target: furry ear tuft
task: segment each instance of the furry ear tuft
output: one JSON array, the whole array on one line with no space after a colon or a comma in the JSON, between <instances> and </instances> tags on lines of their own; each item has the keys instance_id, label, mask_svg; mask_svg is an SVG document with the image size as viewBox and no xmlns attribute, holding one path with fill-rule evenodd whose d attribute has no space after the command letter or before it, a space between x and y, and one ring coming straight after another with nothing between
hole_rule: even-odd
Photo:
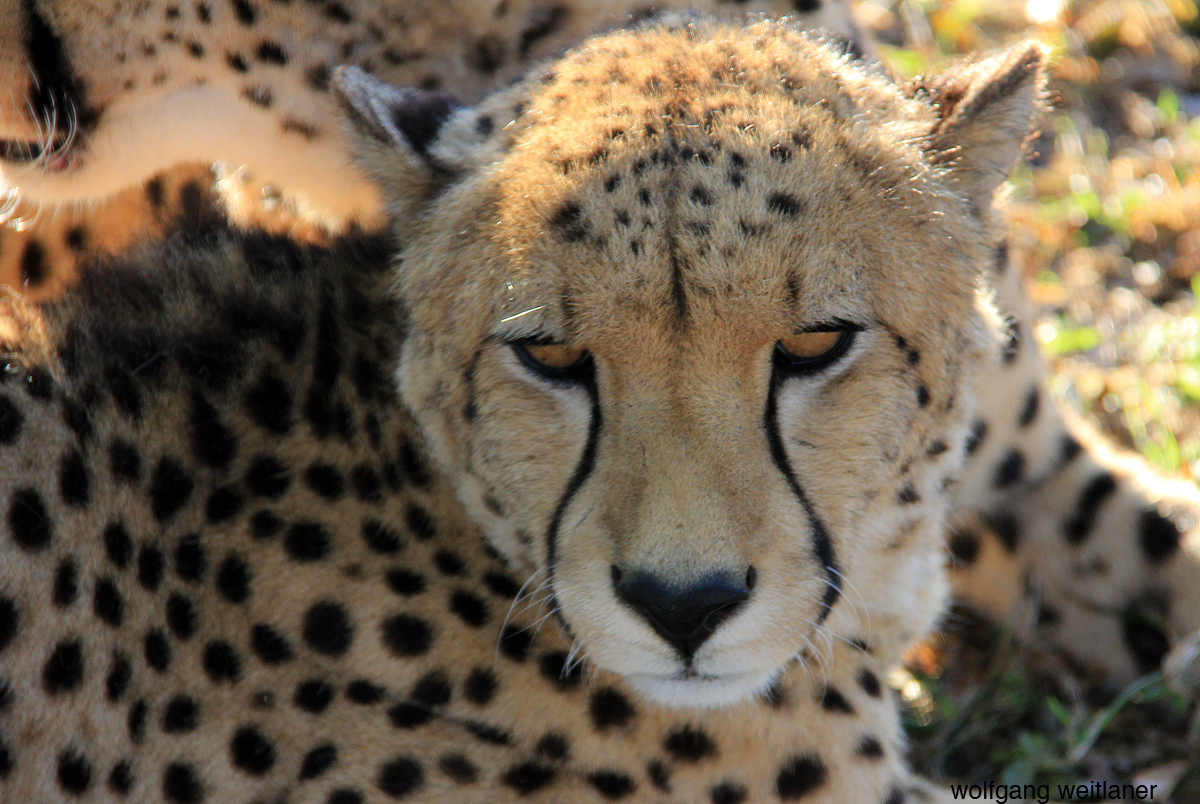
<instances>
[{"instance_id":1,"label":"furry ear tuft","mask_svg":"<svg viewBox=\"0 0 1200 804\"><path fill-rule=\"evenodd\" d=\"M924 146L933 162L951 166L951 183L967 197L979 215L990 206L993 192L1008 176L1023 153L1025 143L1032 133L1035 117L1042 111L1045 86L1046 47L1036 42L1025 42L993 56L940 75L917 79L906 87L907 94L929 103L938 115Z\"/></svg>"},{"instance_id":2,"label":"furry ear tuft","mask_svg":"<svg viewBox=\"0 0 1200 804\"><path fill-rule=\"evenodd\" d=\"M356 67L341 67L335 73L332 84L335 97L347 119L360 135L369 136L384 143L404 146L419 154L424 154L444 123L461 106L451 95L406 87L394 87L376 79Z\"/></svg>"},{"instance_id":3,"label":"furry ear tuft","mask_svg":"<svg viewBox=\"0 0 1200 804\"><path fill-rule=\"evenodd\" d=\"M355 162L369 175L383 193L399 242L406 242L409 229L419 217L419 213L440 190L453 180L459 165L450 165L435 156L447 123L462 107L449 95L404 87L393 87L354 67L342 67L335 72L332 83L333 94L341 109Z\"/></svg>"}]
</instances>

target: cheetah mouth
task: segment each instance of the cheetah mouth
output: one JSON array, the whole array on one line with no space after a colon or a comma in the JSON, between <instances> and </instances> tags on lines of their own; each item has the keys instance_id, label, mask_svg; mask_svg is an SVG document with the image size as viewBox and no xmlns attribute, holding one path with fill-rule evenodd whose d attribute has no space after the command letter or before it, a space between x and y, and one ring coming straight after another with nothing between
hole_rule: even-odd
<instances>
[{"instance_id":1,"label":"cheetah mouth","mask_svg":"<svg viewBox=\"0 0 1200 804\"><path fill-rule=\"evenodd\" d=\"M0 140L0 161L22 166L36 165L40 164L50 171L61 171L69 165L69 154L70 140L65 137L56 137L49 142L5 139Z\"/></svg>"}]
</instances>

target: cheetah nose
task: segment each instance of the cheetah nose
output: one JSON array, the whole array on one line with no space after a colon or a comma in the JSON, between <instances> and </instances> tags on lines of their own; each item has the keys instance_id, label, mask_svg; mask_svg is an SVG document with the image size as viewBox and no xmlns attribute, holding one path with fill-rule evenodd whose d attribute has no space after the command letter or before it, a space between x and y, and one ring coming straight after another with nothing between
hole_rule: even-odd
<instances>
[{"instance_id":1,"label":"cheetah nose","mask_svg":"<svg viewBox=\"0 0 1200 804\"><path fill-rule=\"evenodd\" d=\"M613 564L611 571L613 584L618 598L639 613L659 635L672 645L685 660L690 658L705 640L749 598L756 572L752 566L740 578L725 574L711 575L690 586L679 587L643 571L624 572Z\"/></svg>"}]
</instances>

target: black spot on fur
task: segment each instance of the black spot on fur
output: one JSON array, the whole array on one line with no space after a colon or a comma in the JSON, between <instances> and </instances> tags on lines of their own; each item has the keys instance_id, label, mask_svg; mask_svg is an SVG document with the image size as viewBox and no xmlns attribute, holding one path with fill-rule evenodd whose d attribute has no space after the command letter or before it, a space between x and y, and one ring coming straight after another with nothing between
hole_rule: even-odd
<instances>
[{"instance_id":1,"label":"black spot on fur","mask_svg":"<svg viewBox=\"0 0 1200 804\"><path fill-rule=\"evenodd\" d=\"M372 705L382 701L387 692L385 688L364 679L357 679L348 684L346 688L346 695L348 699L361 705Z\"/></svg>"},{"instance_id":2,"label":"black spot on fur","mask_svg":"<svg viewBox=\"0 0 1200 804\"><path fill-rule=\"evenodd\" d=\"M1102 504L1115 493L1117 486L1116 478L1110 472L1104 471L1090 479L1079 495L1074 512L1064 523L1064 535L1068 544L1077 545L1085 541L1090 534Z\"/></svg>"},{"instance_id":3,"label":"black spot on fur","mask_svg":"<svg viewBox=\"0 0 1200 804\"><path fill-rule=\"evenodd\" d=\"M985 420L979 419L973 423L964 444L964 448L967 455L974 454L979 448L986 437L988 432L988 425Z\"/></svg>"},{"instance_id":4,"label":"black spot on fur","mask_svg":"<svg viewBox=\"0 0 1200 804\"><path fill-rule=\"evenodd\" d=\"M239 22L246 26L250 26L254 24L257 18L257 11L253 5L247 0L231 0L232 7Z\"/></svg>"},{"instance_id":5,"label":"black spot on fur","mask_svg":"<svg viewBox=\"0 0 1200 804\"><path fill-rule=\"evenodd\" d=\"M233 765L251 775L260 776L268 772L276 763L276 750L274 744L269 740L254 726L246 726L238 729L231 740L230 747Z\"/></svg>"},{"instance_id":6,"label":"black spot on fur","mask_svg":"<svg viewBox=\"0 0 1200 804\"><path fill-rule=\"evenodd\" d=\"M460 576L465 574L466 565L462 558L456 553L448 549L443 548L435 552L434 557L434 564L441 573L448 576Z\"/></svg>"},{"instance_id":7,"label":"black spot on fur","mask_svg":"<svg viewBox=\"0 0 1200 804\"><path fill-rule=\"evenodd\" d=\"M153 629L145 635L143 642L143 651L145 660L148 666L159 672L165 671L170 661L170 649L165 635L160 629Z\"/></svg>"},{"instance_id":8,"label":"black spot on fur","mask_svg":"<svg viewBox=\"0 0 1200 804\"><path fill-rule=\"evenodd\" d=\"M187 640L194 635L197 624L198 615L191 599L175 591L168 597L166 605L166 617L167 623L173 634L180 639Z\"/></svg>"},{"instance_id":9,"label":"black spot on fur","mask_svg":"<svg viewBox=\"0 0 1200 804\"><path fill-rule=\"evenodd\" d=\"M1083 448L1079 441L1071 434L1067 433L1062 436L1060 447L1060 459L1063 464L1071 463L1081 452Z\"/></svg>"},{"instance_id":10,"label":"black spot on fur","mask_svg":"<svg viewBox=\"0 0 1200 804\"><path fill-rule=\"evenodd\" d=\"M827 769L819 757L808 754L793 756L781 767L776 780L776 791L779 798L785 801L797 800L820 788L825 783L827 776Z\"/></svg>"},{"instance_id":11,"label":"black spot on fur","mask_svg":"<svg viewBox=\"0 0 1200 804\"><path fill-rule=\"evenodd\" d=\"M201 580L208 566L206 553L202 545L199 534L191 533L182 537L177 544L173 554L176 574L182 579L194 583Z\"/></svg>"},{"instance_id":12,"label":"black spot on fur","mask_svg":"<svg viewBox=\"0 0 1200 804\"><path fill-rule=\"evenodd\" d=\"M882 687L877 677L872 671L867 668L863 668L858 672L857 681L860 687L870 696L874 698L879 698L882 693Z\"/></svg>"},{"instance_id":13,"label":"black spot on fur","mask_svg":"<svg viewBox=\"0 0 1200 804\"><path fill-rule=\"evenodd\" d=\"M135 780L132 771L132 765L130 761L126 760L121 760L115 764L110 772L108 779L108 787L114 792L122 796L127 795L131 790Z\"/></svg>"},{"instance_id":14,"label":"black spot on fur","mask_svg":"<svg viewBox=\"0 0 1200 804\"><path fill-rule=\"evenodd\" d=\"M61 789L74 796L82 796L90 786L93 771L91 764L84 755L73 747L65 750L59 754L57 766L57 779Z\"/></svg>"},{"instance_id":15,"label":"black spot on fur","mask_svg":"<svg viewBox=\"0 0 1200 804\"><path fill-rule=\"evenodd\" d=\"M1122 635L1126 646L1131 653L1140 673L1144 674L1158 669L1163 659L1170 649L1170 642L1159 622L1161 618L1150 616L1139 606L1130 606L1123 614L1121 618Z\"/></svg>"},{"instance_id":16,"label":"black spot on fur","mask_svg":"<svg viewBox=\"0 0 1200 804\"><path fill-rule=\"evenodd\" d=\"M948 547L951 559L957 566L970 566L977 560L980 548L979 536L971 532L955 530L951 532L948 542Z\"/></svg>"},{"instance_id":17,"label":"black spot on fur","mask_svg":"<svg viewBox=\"0 0 1200 804\"><path fill-rule=\"evenodd\" d=\"M159 462L153 474L149 491L151 499L152 512L157 520L164 523L174 516L190 497L195 483L180 464L171 458L163 458Z\"/></svg>"},{"instance_id":18,"label":"black spot on fur","mask_svg":"<svg viewBox=\"0 0 1200 804\"><path fill-rule=\"evenodd\" d=\"M261 62L278 66L286 66L288 62L288 57L286 52L280 44L276 42L268 40L264 40L259 45L255 52L256 58Z\"/></svg>"},{"instance_id":19,"label":"black spot on fur","mask_svg":"<svg viewBox=\"0 0 1200 804\"><path fill-rule=\"evenodd\" d=\"M305 615L303 629L303 638L312 650L327 656L341 656L348 650L353 638L353 626L343 605L329 601L321 601L309 608Z\"/></svg>"},{"instance_id":20,"label":"black spot on fur","mask_svg":"<svg viewBox=\"0 0 1200 804\"><path fill-rule=\"evenodd\" d=\"M331 550L331 539L327 530L321 524L310 522L303 522L292 525L288 530L284 538L284 547L290 557L296 561L303 562L315 561L325 558Z\"/></svg>"},{"instance_id":21,"label":"black spot on fur","mask_svg":"<svg viewBox=\"0 0 1200 804\"><path fill-rule=\"evenodd\" d=\"M208 522L212 524L218 524L230 520L242 511L244 504L244 499L235 485L227 485L215 489L209 496L205 505L205 515Z\"/></svg>"},{"instance_id":22,"label":"black spot on fur","mask_svg":"<svg viewBox=\"0 0 1200 804\"><path fill-rule=\"evenodd\" d=\"M743 804L747 798L747 790L743 785L730 781L724 781L712 787L710 791L710 799L713 804Z\"/></svg>"},{"instance_id":23,"label":"black spot on fur","mask_svg":"<svg viewBox=\"0 0 1200 804\"><path fill-rule=\"evenodd\" d=\"M468 701L479 706L483 706L489 703L494 697L498 684L495 673L491 669L485 668L475 668L468 675L464 682L463 694Z\"/></svg>"},{"instance_id":24,"label":"black spot on fur","mask_svg":"<svg viewBox=\"0 0 1200 804\"><path fill-rule=\"evenodd\" d=\"M397 656L404 657L420 656L426 653L432 645L434 637L431 627L423 620L409 614L397 614L385 620L382 624L382 639L384 646Z\"/></svg>"},{"instance_id":25,"label":"black spot on fur","mask_svg":"<svg viewBox=\"0 0 1200 804\"><path fill-rule=\"evenodd\" d=\"M653 786L660 791L667 793L671 793L670 772L664 764L664 763L658 760L652 760L647 763L646 770Z\"/></svg>"},{"instance_id":26,"label":"black spot on fur","mask_svg":"<svg viewBox=\"0 0 1200 804\"><path fill-rule=\"evenodd\" d=\"M132 557L133 549L132 540L127 530L122 522L115 522L108 525L105 530L103 536L108 560L119 569L127 568Z\"/></svg>"},{"instance_id":27,"label":"black spot on fur","mask_svg":"<svg viewBox=\"0 0 1200 804\"><path fill-rule=\"evenodd\" d=\"M573 201L562 204L549 221L550 226L558 230L566 242L577 242L585 239L590 230L590 224L584 216L581 208L578 203Z\"/></svg>"},{"instance_id":28,"label":"black spot on fur","mask_svg":"<svg viewBox=\"0 0 1200 804\"><path fill-rule=\"evenodd\" d=\"M861 757L869 759L878 759L883 757L884 753L883 747L875 737L871 736L866 736L860 742L856 750L856 754Z\"/></svg>"},{"instance_id":29,"label":"black spot on fur","mask_svg":"<svg viewBox=\"0 0 1200 804\"><path fill-rule=\"evenodd\" d=\"M270 456L258 456L252 462L247 471L245 480L247 488L252 494L270 499L276 499L286 492L290 484L290 478L287 470L280 461Z\"/></svg>"},{"instance_id":30,"label":"black spot on fur","mask_svg":"<svg viewBox=\"0 0 1200 804\"><path fill-rule=\"evenodd\" d=\"M276 375L268 372L263 374L245 393L244 402L251 419L268 431L280 435L286 434L292 426L292 396L287 383Z\"/></svg>"},{"instance_id":31,"label":"black spot on fur","mask_svg":"<svg viewBox=\"0 0 1200 804\"><path fill-rule=\"evenodd\" d=\"M288 640L275 629L265 623L257 623L251 629L251 647L256 656L265 663L271 665L279 664L292 660L295 656L295 652Z\"/></svg>"},{"instance_id":32,"label":"black spot on fur","mask_svg":"<svg viewBox=\"0 0 1200 804\"><path fill-rule=\"evenodd\" d=\"M165 564L165 560L163 554L158 548L150 546L143 546L139 552L138 559L138 580L142 587L150 591L156 591L161 581Z\"/></svg>"},{"instance_id":33,"label":"black spot on fur","mask_svg":"<svg viewBox=\"0 0 1200 804\"><path fill-rule=\"evenodd\" d=\"M224 559L218 569L216 580L217 588L223 598L232 603L242 603L249 597L250 570L246 562L236 555L231 554Z\"/></svg>"},{"instance_id":34,"label":"black spot on fur","mask_svg":"<svg viewBox=\"0 0 1200 804\"><path fill-rule=\"evenodd\" d=\"M322 714L332 701L334 694L334 688L328 683L318 679L312 679L299 684L293 698L293 702L296 707L311 714Z\"/></svg>"},{"instance_id":35,"label":"black spot on fur","mask_svg":"<svg viewBox=\"0 0 1200 804\"><path fill-rule=\"evenodd\" d=\"M477 628L482 626L486 623L488 616L488 607L485 600L471 592L459 588L452 594L450 602L450 611L454 614L463 622L469 626Z\"/></svg>"},{"instance_id":36,"label":"black spot on fur","mask_svg":"<svg viewBox=\"0 0 1200 804\"><path fill-rule=\"evenodd\" d=\"M445 672L440 670L429 672L416 682L410 693L410 698L419 704L430 707L443 706L451 701L452 689L449 678Z\"/></svg>"},{"instance_id":37,"label":"black spot on fur","mask_svg":"<svg viewBox=\"0 0 1200 804\"><path fill-rule=\"evenodd\" d=\"M826 686L822 691L820 697L820 704L825 711L840 714L851 715L855 714L854 708L840 691L832 686Z\"/></svg>"},{"instance_id":38,"label":"black spot on fur","mask_svg":"<svg viewBox=\"0 0 1200 804\"><path fill-rule=\"evenodd\" d=\"M175 695L168 703L163 713L162 728L166 733L179 734L190 732L197 728L199 724L199 706L195 699L183 694Z\"/></svg>"},{"instance_id":39,"label":"black spot on fur","mask_svg":"<svg viewBox=\"0 0 1200 804\"><path fill-rule=\"evenodd\" d=\"M277 534L283 527L283 521L269 510L260 510L251 517L250 526L252 536L256 539L262 540L270 538Z\"/></svg>"},{"instance_id":40,"label":"black spot on fur","mask_svg":"<svg viewBox=\"0 0 1200 804\"><path fill-rule=\"evenodd\" d=\"M173 804L200 804L204 797L204 790L195 770L190 765L180 762L172 762L166 766L163 777L162 790L164 798Z\"/></svg>"},{"instance_id":41,"label":"black spot on fur","mask_svg":"<svg viewBox=\"0 0 1200 804\"><path fill-rule=\"evenodd\" d=\"M521 796L527 796L549 785L554 779L556 772L554 768L537 762L526 762L511 767L501 778L502 783L518 792Z\"/></svg>"},{"instance_id":42,"label":"black spot on fur","mask_svg":"<svg viewBox=\"0 0 1200 804\"><path fill-rule=\"evenodd\" d=\"M35 288L44 283L49 273L49 268L47 264L45 250L41 243L34 239L30 239L26 244L20 260L20 272L22 283L26 288Z\"/></svg>"},{"instance_id":43,"label":"black spot on fur","mask_svg":"<svg viewBox=\"0 0 1200 804\"><path fill-rule=\"evenodd\" d=\"M499 647L501 652L508 658L518 662L526 661L532 642L532 635L527 628L513 624L509 624L502 629Z\"/></svg>"},{"instance_id":44,"label":"black spot on fur","mask_svg":"<svg viewBox=\"0 0 1200 804\"><path fill-rule=\"evenodd\" d=\"M24 418L15 404L6 396L0 395L0 445L10 445L16 442L23 424Z\"/></svg>"},{"instance_id":45,"label":"black spot on fur","mask_svg":"<svg viewBox=\"0 0 1200 804\"><path fill-rule=\"evenodd\" d=\"M421 765L414 759L407 757L397 757L381 767L377 783L378 787L389 796L399 799L405 797L421 788L424 780L424 775Z\"/></svg>"},{"instance_id":46,"label":"black spot on fur","mask_svg":"<svg viewBox=\"0 0 1200 804\"><path fill-rule=\"evenodd\" d=\"M601 795L610 800L618 800L624 798L635 790L636 786L632 778L626 774L612 770L599 770L588 774L587 780Z\"/></svg>"},{"instance_id":47,"label":"black spot on fur","mask_svg":"<svg viewBox=\"0 0 1200 804\"><path fill-rule=\"evenodd\" d=\"M531 23L521 33L518 44L518 51L522 59L528 56L530 51L537 42L551 35L559 29L569 13L568 7L564 5L540 6L535 13L530 15Z\"/></svg>"},{"instance_id":48,"label":"black spot on fur","mask_svg":"<svg viewBox=\"0 0 1200 804\"><path fill-rule=\"evenodd\" d=\"M192 394L190 423L191 427L191 444L193 453L201 463L214 468L222 468L228 465L236 452L236 440L231 430L225 426L216 410L201 392L197 391Z\"/></svg>"},{"instance_id":49,"label":"black spot on fur","mask_svg":"<svg viewBox=\"0 0 1200 804\"><path fill-rule=\"evenodd\" d=\"M1006 510L1001 510L985 514L984 519L985 524L996 536L1008 554L1015 553L1020 541L1020 525L1014 514Z\"/></svg>"},{"instance_id":50,"label":"black spot on fur","mask_svg":"<svg viewBox=\"0 0 1200 804\"><path fill-rule=\"evenodd\" d=\"M389 720L394 728L406 730L416 729L430 722L434 717L434 713L427 707L412 702L401 702L394 705L387 710Z\"/></svg>"},{"instance_id":51,"label":"black spot on fur","mask_svg":"<svg viewBox=\"0 0 1200 804\"><path fill-rule=\"evenodd\" d=\"M993 483L997 488L1007 488L1020 482L1024 478L1025 464L1025 457L1015 449L1010 449L996 468Z\"/></svg>"},{"instance_id":52,"label":"black spot on fur","mask_svg":"<svg viewBox=\"0 0 1200 804\"><path fill-rule=\"evenodd\" d=\"M130 685L130 681L133 677L133 666L123 653L113 653L113 666L108 668L108 676L104 678L104 695L113 703L119 702Z\"/></svg>"},{"instance_id":53,"label":"black spot on fur","mask_svg":"<svg viewBox=\"0 0 1200 804\"><path fill-rule=\"evenodd\" d=\"M124 612L124 603L116 584L111 578L102 578L97 580L93 597L93 611L98 618L110 626L119 627L122 621Z\"/></svg>"},{"instance_id":54,"label":"black spot on fur","mask_svg":"<svg viewBox=\"0 0 1200 804\"><path fill-rule=\"evenodd\" d=\"M56 571L52 594L52 602L58 607L63 608L73 603L77 597L78 589L78 571L73 557L67 557L61 561Z\"/></svg>"},{"instance_id":55,"label":"black spot on fur","mask_svg":"<svg viewBox=\"0 0 1200 804\"><path fill-rule=\"evenodd\" d=\"M316 463L309 466L304 473L304 483L311 491L327 500L334 501L342 498L345 493L345 480L337 468L329 464Z\"/></svg>"},{"instance_id":56,"label":"black spot on fur","mask_svg":"<svg viewBox=\"0 0 1200 804\"><path fill-rule=\"evenodd\" d=\"M19 613L13 600L5 595L0 595L0 651L5 650L15 637L18 629Z\"/></svg>"},{"instance_id":57,"label":"black spot on fur","mask_svg":"<svg viewBox=\"0 0 1200 804\"><path fill-rule=\"evenodd\" d=\"M234 648L226 642L221 640L214 640L206 645L202 659L205 672L213 683L236 682L240 676L241 666L241 660Z\"/></svg>"},{"instance_id":58,"label":"black spot on fur","mask_svg":"<svg viewBox=\"0 0 1200 804\"><path fill-rule=\"evenodd\" d=\"M1026 394L1018 420L1019 426L1023 428L1030 426L1036 418L1039 410L1040 402L1040 396L1036 384L1030 386Z\"/></svg>"},{"instance_id":59,"label":"black spot on fur","mask_svg":"<svg viewBox=\"0 0 1200 804\"><path fill-rule=\"evenodd\" d=\"M597 731L605 731L611 728L618 728L626 725L635 717L636 711L625 696L615 688L605 687L593 693L589 702L589 712Z\"/></svg>"},{"instance_id":60,"label":"black spot on fur","mask_svg":"<svg viewBox=\"0 0 1200 804\"><path fill-rule=\"evenodd\" d=\"M1138 527L1140 545L1148 561L1154 564L1161 563L1178 551L1181 537L1180 528L1171 520L1152 508L1142 512L1139 518Z\"/></svg>"},{"instance_id":61,"label":"black spot on fur","mask_svg":"<svg viewBox=\"0 0 1200 804\"><path fill-rule=\"evenodd\" d=\"M310 750L305 756L301 764L301 768L298 779L303 781L319 777L337 762L337 747L331 743L323 743Z\"/></svg>"},{"instance_id":62,"label":"black spot on fur","mask_svg":"<svg viewBox=\"0 0 1200 804\"><path fill-rule=\"evenodd\" d=\"M49 545L52 535L52 524L41 496L35 489L26 487L15 491L11 498L8 514L8 526L14 540L22 549L29 551L41 551Z\"/></svg>"},{"instance_id":63,"label":"black spot on fur","mask_svg":"<svg viewBox=\"0 0 1200 804\"><path fill-rule=\"evenodd\" d=\"M416 538L425 541L432 540L436 535L436 526L431 516L426 509L414 504L409 506L406 512L406 523L409 529Z\"/></svg>"},{"instance_id":64,"label":"black spot on fur","mask_svg":"<svg viewBox=\"0 0 1200 804\"><path fill-rule=\"evenodd\" d=\"M363 521L361 532L364 540L371 549L382 554L392 554L397 552L405 545L402 536L394 530L373 519Z\"/></svg>"},{"instance_id":65,"label":"black spot on fur","mask_svg":"<svg viewBox=\"0 0 1200 804\"><path fill-rule=\"evenodd\" d=\"M140 480L141 470L141 460L140 455L136 447L129 443L121 440L115 440L110 447L110 470L115 480L132 483Z\"/></svg>"},{"instance_id":66,"label":"black spot on fur","mask_svg":"<svg viewBox=\"0 0 1200 804\"><path fill-rule=\"evenodd\" d=\"M57 644L43 665L42 676L43 688L48 695L55 695L72 691L78 687L82 680L84 669L84 658L81 640L65 640Z\"/></svg>"},{"instance_id":67,"label":"black spot on fur","mask_svg":"<svg viewBox=\"0 0 1200 804\"><path fill-rule=\"evenodd\" d=\"M415 595L424 591L426 587L425 579L419 574L403 568L399 568L387 571L385 580L389 588L395 593L406 597Z\"/></svg>"},{"instance_id":68,"label":"black spot on fur","mask_svg":"<svg viewBox=\"0 0 1200 804\"><path fill-rule=\"evenodd\" d=\"M794 216L801 213L805 210L806 206L804 202L792 195L780 192L774 192L767 196L767 207L770 211L790 216Z\"/></svg>"},{"instance_id":69,"label":"black spot on fur","mask_svg":"<svg viewBox=\"0 0 1200 804\"><path fill-rule=\"evenodd\" d=\"M466 757L461 754L450 754L440 758L438 762L438 768L451 780L461 785L471 784L477 781L479 772L475 765Z\"/></svg>"},{"instance_id":70,"label":"black spot on fur","mask_svg":"<svg viewBox=\"0 0 1200 804\"><path fill-rule=\"evenodd\" d=\"M684 725L673 729L668 733L663 742L664 749L675 759L683 762L694 763L716 755L717 749L715 742L703 729L689 725Z\"/></svg>"},{"instance_id":71,"label":"black spot on fur","mask_svg":"<svg viewBox=\"0 0 1200 804\"><path fill-rule=\"evenodd\" d=\"M917 386L916 396L919 407L924 408L930 404L931 398L928 388L924 384Z\"/></svg>"}]
</instances>

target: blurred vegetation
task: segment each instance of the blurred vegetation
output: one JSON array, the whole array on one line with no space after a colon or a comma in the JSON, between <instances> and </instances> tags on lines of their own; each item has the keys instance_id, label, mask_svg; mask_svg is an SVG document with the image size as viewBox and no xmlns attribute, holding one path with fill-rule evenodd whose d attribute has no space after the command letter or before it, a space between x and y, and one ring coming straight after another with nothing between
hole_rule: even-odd
<instances>
[{"instance_id":1,"label":"blurred vegetation","mask_svg":"<svg viewBox=\"0 0 1200 804\"><path fill-rule=\"evenodd\" d=\"M1051 106L1030 159L1014 176L1010 206L1011 250L1044 314L1033 331L1053 364L1052 394L1121 444L1136 450L1165 471L1200 481L1200 201L1200 10L1194 0L860 0L857 10L880 44L881 56L896 74L912 76L964 54L1032 36L1052 47ZM1200 722L1187 702L1168 688L1159 672L1107 696L1085 688L1064 669L1023 653L1003 632L958 612L949 617L945 635L915 651L911 666L891 680L907 703L913 764L933 777L970 782L1047 783L1092 781L1159 783L1159 802L1200 803Z\"/></svg>"}]
</instances>

